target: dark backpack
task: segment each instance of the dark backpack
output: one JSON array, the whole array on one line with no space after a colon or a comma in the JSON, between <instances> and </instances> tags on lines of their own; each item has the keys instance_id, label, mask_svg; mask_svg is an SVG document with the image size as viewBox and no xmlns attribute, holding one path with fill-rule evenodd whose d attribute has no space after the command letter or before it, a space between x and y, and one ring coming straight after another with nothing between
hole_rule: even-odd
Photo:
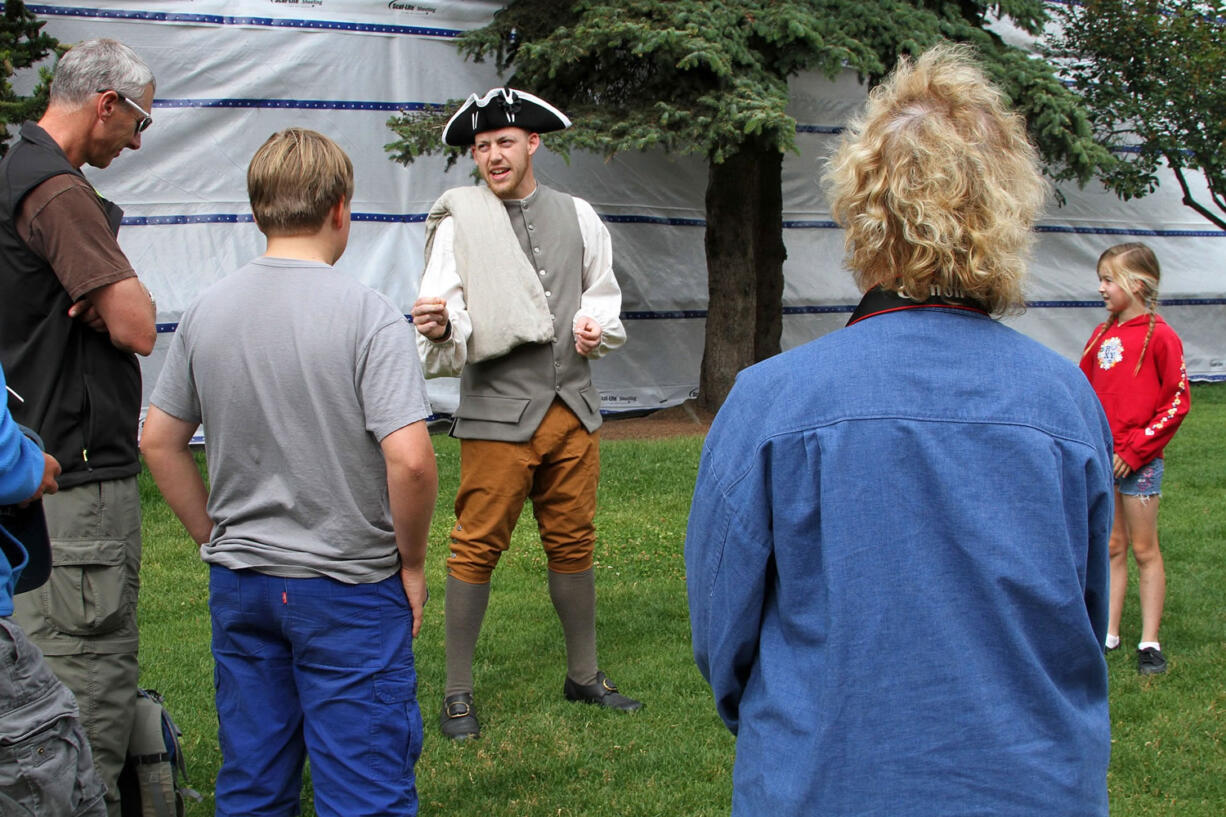
<instances>
[{"instance_id":1,"label":"dark backpack","mask_svg":"<svg viewBox=\"0 0 1226 817\"><path fill-rule=\"evenodd\" d=\"M126 760L118 781L123 817L184 817L184 796L200 801L202 797L188 786L186 767L180 741L181 733L165 708L163 698L154 690L138 689L135 718Z\"/></svg>"}]
</instances>

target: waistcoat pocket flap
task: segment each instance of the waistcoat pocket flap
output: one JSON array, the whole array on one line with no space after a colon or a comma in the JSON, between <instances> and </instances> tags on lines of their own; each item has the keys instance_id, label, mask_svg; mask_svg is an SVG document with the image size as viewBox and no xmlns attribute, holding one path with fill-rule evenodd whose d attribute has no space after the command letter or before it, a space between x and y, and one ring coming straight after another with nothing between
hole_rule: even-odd
<instances>
[{"instance_id":1,"label":"waistcoat pocket flap","mask_svg":"<svg viewBox=\"0 0 1226 817\"><path fill-rule=\"evenodd\" d=\"M601 406L601 399L599 390L592 385L589 385L579 390L580 395L592 413L599 414Z\"/></svg>"},{"instance_id":2,"label":"waistcoat pocket flap","mask_svg":"<svg viewBox=\"0 0 1226 817\"><path fill-rule=\"evenodd\" d=\"M463 396L455 416L467 420L513 423L519 422L531 401L527 398L468 394Z\"/></svg>"}]
</instances>

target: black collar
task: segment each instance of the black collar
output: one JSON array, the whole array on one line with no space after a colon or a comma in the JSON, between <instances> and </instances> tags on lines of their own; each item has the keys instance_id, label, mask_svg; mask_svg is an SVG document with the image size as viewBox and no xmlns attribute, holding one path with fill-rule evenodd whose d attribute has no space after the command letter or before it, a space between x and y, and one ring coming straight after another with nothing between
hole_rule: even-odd
<instances>
[{"instance_id":1,"label":"black collar","mask_svg":"<svg viewBox=\"0 0 1226 817\"><path fill-rule=\"evenodd\" d=\"M20 128L20 138L58 153L67 161L67 157L60 145L43 129L34 121L26 120Z\"/></svg>"},{"instance_id":2,"label":"black collar","mask_svg":"<svg viewBox=\"0 0 1226 817\"><path fill-rule=\"evenodd\" d=\"M934 296L922 302L911 299L894 291L877 286L865 293L846 325L850 326L866 318L881 314L903 310L929 308L958 309L988 315L988 310L978 301L968 298Z\"/></svg>"}]
</instances>

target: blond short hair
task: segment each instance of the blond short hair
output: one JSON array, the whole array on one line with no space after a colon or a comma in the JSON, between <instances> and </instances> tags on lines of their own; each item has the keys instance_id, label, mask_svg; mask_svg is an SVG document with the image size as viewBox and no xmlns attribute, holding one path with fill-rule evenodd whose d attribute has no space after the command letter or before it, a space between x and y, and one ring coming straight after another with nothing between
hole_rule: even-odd
<instances>
[{"instance_id":1,"label":"blond short hair","mask_svg":"<svg viewBox=\"0 0 1226 817\"><path fill-rule=\"evenodd\" d=\"M825 171L834 219L845 229L846 260L863 292L880 285L921 301L939 293L976 299L997 315L1023 308L1022 282L1034 223L1048 191L1040 172L1036 150L1027 138L1023 118L1009 109L1001 92L988 81L966 46L937 46L914 60L902 58L892 73L870 93L864 115L851 126Z\"/></svg>"},{"instance_id":2,"label":"blond short hair","mask_svg":"<svg viewBox=\"0 0 1226 817\"><path fill-rule=\"evenodd\" d=\"M297 235L314 233L322 227L331 208L342 200L351 201L353 193L353 166L348 156L334 141L315 131L299 128L291 128L273 134L255 153L248 168L247 179L249 197L256 224L267 235Z\"/></svg>"}]
</instances>

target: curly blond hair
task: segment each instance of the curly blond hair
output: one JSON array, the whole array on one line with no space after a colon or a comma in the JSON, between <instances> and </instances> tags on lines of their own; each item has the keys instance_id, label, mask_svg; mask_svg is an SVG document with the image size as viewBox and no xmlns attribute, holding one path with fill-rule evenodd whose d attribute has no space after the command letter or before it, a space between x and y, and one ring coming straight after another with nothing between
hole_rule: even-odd
<instances>
[{"instance_id":1,"label":"curly blond hair","mask_svg":"<svg viewBox=\"0 0 1226 817\"><path fill-rule=\"evenodd\" d=\"M863 117L853 123L825 170L833 217L845 230L846 261L863 292L879 285L923 302L935 294L976 299L996 316L1023 308L1022 283L1034 222L1048 192L1021 116L1009 109L1001 92L986 79L968 47L944 45L929 50L914 61L902 57L893 72L870 93Z\"/></svg>"}]
</instances>

